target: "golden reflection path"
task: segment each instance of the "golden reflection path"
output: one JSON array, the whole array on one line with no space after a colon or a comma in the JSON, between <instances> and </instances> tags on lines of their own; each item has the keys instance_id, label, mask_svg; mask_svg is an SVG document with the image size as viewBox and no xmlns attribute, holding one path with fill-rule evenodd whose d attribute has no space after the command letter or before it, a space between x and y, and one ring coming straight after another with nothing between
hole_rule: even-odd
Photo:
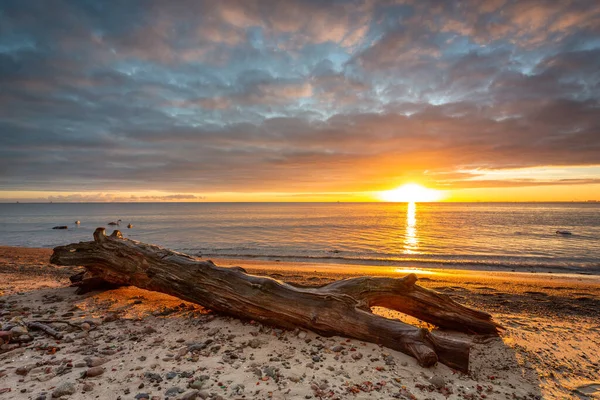
<instances>
[{"instance_id":1,"label":"golden reflection path","mask_svg":"<svg viewBox=\"0 0 600 400\"><path fill-rule=\"evenodd\" d=\"M416 210L416 205L413 201L407 204L406 226L406 230L404 242L404 254L416 254L418 247L417 229Z\"/></svg>"}]
</instances>

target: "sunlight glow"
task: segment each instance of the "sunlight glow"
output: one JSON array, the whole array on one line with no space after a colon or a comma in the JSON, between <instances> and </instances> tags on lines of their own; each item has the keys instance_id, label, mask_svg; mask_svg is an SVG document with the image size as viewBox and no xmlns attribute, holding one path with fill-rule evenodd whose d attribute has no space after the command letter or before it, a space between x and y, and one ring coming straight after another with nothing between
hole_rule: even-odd
<instances>
[{"instance_id":1,"label":"sunlight glow","mask_svg":"<svg viewBox=\"0 0 600 400\"><path fill-rule=\"evenodd\" d=\"M418 246L418 242L416 224L416 206L414 202L409 203L407 208L406 223L406 230L404 244L404 254L413 254L417 253Z\"/></svg>"},{"instance_id":2,"label":"sunlight glow","mask_svg":"<svg viewBox=\"0 0 600 400\"><path fill-rule=\"evenodd\" d=\"M442 193L437 190L424 187L418 184L409 183L395 189L387 191L380 192L379 196L381 200L392 202L428 202L437 201L442 198Z\"/></svg>"},{"instance_id":3,"label":"sunlight glow","mask_svg":"<svg viewBox=\"0 0 600 400\"><path fill-rule=\"evenodd\" d=\"M403 274L409 274L411 273L429 275L436 274L436 272L431 271L427 270L423 270L414 268L397 268L393 271L395 272Z\"/></svg>"}]
</instances>

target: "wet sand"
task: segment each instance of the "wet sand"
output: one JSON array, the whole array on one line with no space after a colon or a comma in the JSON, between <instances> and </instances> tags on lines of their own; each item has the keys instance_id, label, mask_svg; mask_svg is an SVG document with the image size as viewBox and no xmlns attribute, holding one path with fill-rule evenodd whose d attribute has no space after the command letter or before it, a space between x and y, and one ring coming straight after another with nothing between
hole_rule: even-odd
<instances>
[{"instance_id":1,"label":"wet sand","mask_svg":"<svg viewBox=\"0 0 600 400\"><path fill-rule=\"evenodd\" d=\"M0 356L0 398L36 399L45 392L48 399L60 387L73 394L65 394L64 398L133 398L137 395L160 398L349 398L511 399L516 398L600 398L600 278L596 276L444 270L424 270L410 271L387 267L367 269L370 275L402 276L410 272L416 273L422 286L448 294L460 302L490 312L506 329L498 339L477 340L472 349L470 374L460 374L442 365L427 369L419 367L411 357L376 345L338 337L322 338L311 332L283 330L221 316L175 298L134 288L122 288L105 292L76 296L67 279L77 268L57 267L47 263L52 250L0 247L0 321L4 327L19 320L59 320L69 322L52 324L66 336L58 341L39 331L27 332L33 340L13 349L5 344ZM319 265L253 260L212 259L219 266L243 266L249 273L266 275L292 283L322 285L337 279L366 274L362 266ZM385 309L377 309L384 316L415 321Z\"/></svg>"}]
</instances>

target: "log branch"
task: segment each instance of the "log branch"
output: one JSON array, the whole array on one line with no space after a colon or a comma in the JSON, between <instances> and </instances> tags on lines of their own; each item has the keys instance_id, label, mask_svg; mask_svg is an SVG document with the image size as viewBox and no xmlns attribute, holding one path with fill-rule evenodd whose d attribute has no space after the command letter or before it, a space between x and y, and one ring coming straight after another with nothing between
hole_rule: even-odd
<instances>
[{"instance_id":1,"label":"log branch","mask_svg":"<svg viewBox=\"0 0 600 400\"><path fill-rule=\"evenodd\" d=\"M468 371L470 343L452 338L437 336L427 330L373 314L369 307L382 306L401 311L438 326L476 333L495 333L498 327L488 314L461 306L448 297L415 285L417 278L412 274L400 279L367 277L342 280L319 288L296 287L271 278L250 275L240 268L222 268L209 261L200 261L190 256L154 246L123 238L118 230L106 237L104 228L98 228L94 233L94 241L55 247L51 262L60 265L83 265L87 271L81 282L92 279L115 285L128 285L169 294L219 312L288 328L304 327L325 336L339 335L380 344L415 357L422 366L432 366L438 361L462 371Z\"/></svg>"}]
</instances>

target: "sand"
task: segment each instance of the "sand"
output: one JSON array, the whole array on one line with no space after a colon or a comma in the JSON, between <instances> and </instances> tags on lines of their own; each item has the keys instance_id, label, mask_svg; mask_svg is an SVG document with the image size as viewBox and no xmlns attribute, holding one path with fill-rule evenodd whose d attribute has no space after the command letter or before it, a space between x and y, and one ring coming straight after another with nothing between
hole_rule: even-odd
<instances>
[{"instance_id":1,"label":"sand","mask_svg":"<svg viewBox=\"0 0 600 400\"><path fill-rule=\"evenodd\" d=\"M60 341L40 331L29 331L32 341L20 344L4 344L0 354L0 399L48 399L62 391L64 399L123 399L146 398L305 399L392 399L473 399L600 398L600 278L596 276L443 270L406 271L384 266L371 272L378 275L401 276L408 272L416 272L421 285L446 293L462 303L488 311L506 328L500 338L476 338L472 349L470 374L461 374L441 364L427 369L419 367L411 357L377 345L339 337L325 338L304 330L284 330L222 316L172 297L135 288L124 288L79 296L69 286L68 276L79 270L75 268L57 267L47 263L52 250L0 247L0 324L5 327L33 320L70 322L50 324L66 336ZM281 280L316 285L349 276L364 274L360 266L317 265L249 260L212 259L220 266L244 266L250 273L270 275ZM386 316L419 323L396 313L380 309L375 311Z\"/></svg>"}]
</instances>

